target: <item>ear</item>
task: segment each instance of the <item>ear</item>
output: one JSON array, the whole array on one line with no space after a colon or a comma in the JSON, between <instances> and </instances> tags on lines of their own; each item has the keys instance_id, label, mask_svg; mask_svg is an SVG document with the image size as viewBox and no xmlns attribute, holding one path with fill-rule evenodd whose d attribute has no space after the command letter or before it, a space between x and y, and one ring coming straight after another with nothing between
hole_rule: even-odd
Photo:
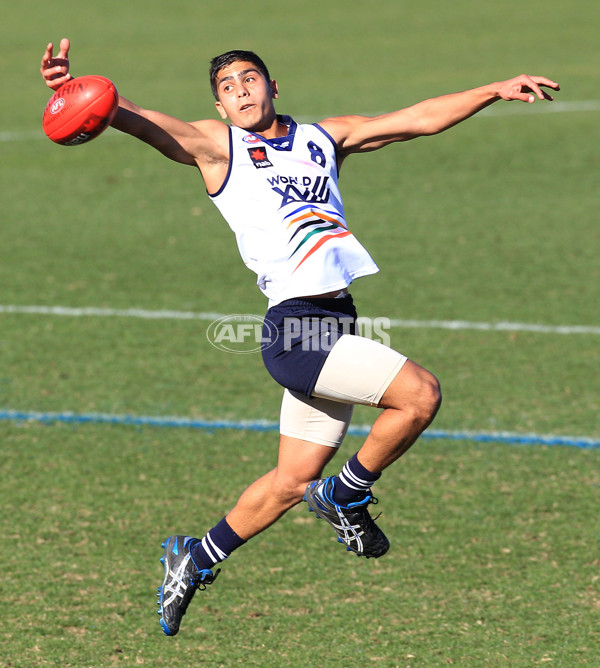
<instances>
[{"instance_id":1,"label":"ear","mask_svg":"<svg viewBox=\"0 0 600 668\"><path fill-rule=\"evenodd\" d=\"M271 94L272 99L277 99L278 97L278 86L276 81L275 80L271 80L270 84Z\"/></svg>"},{"instance_id":2,"label":"ear","mask_svg":"<svg viewBox=\"0 0 600 668\"><path fill-rule=\"evenodd\" d=\"M227 113L220 102L216 100L215 105L217 110L223 120L225 120L228 118Z\"/></svg>"}]
</instances>

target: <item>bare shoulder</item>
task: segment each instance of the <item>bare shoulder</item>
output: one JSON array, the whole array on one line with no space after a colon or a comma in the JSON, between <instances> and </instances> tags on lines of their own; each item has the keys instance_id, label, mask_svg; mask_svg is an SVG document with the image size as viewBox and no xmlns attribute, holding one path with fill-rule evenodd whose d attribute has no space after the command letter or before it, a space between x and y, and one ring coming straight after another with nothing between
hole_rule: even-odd
<instances>
[{"instance_id":1,"label":"bare shoulder","mask_svg":"<svg viewBox=\"0 0 600 668\"><path fill-rule=\"evenodd\" d=\"M229 126L224 122L214 119L207 119L195 121L189 123L203 140L207 140L216 146L222 147L228 156L229 144Z\"/></svg>"},{"instance_id":2,"label":"bare shoulder","mask_svg":"<svg viewBox=\"0 0 600 668\"><path fill-rule=\"evenodd\" d=\"M189 122L188 124L194 131L194 140L192 140L193 146L189 152L194 156L196 162L200 167L217 163L228 163L229 159L229 126L221 121L212 119Z\"/></svg>"},{"instance_id":3,"label":"bare shoulder","mask_svg":"<svg viewBox=\"0 0 600 668\"><path fill-rule=\"evenodd\" d=\"M189 123L199 132L204 135L211 136L224 136L228 137L229 126L222 121L215 119L205 119L203 120L193 121Z\"/></svg>"},{"instance_id":4,"label":"bare shoulder","mask_svg":"<svg viewBox=\"0 0 600 668\"><path fill-rule=\"evenodd\" d=\"M195 161L202 175L208 192L213 193L220 189L228 172L230 155L229 126L224 122L212 119L189 122L196 132L198 141L193 152Z\"/></svg>"},{"instance_id":5,"label":"bare shoulder","mask_svg":"<svg viewBox=\"0 0 600 668\"><path fill-rule=\"evenodd\" d=\"M394 142L405 141L423 134L419 118L413 107L398 110L390 113L373 116L350 115L331 118L323 121L322 126L332 137L336 143L339 154L345 156L354 153L361 153L376 150Z\"/></svg>"},{"instance_id":6,"label":"bare shoulder","mask_svg":"<svg viewBox=\"0 0 600 668\"><path fill-rule=\"evenodd\" d=\"M324 119L318 124L332 137L341 156L359 151L360 144L368 134L367 130L368 124L372 122L372 118L366 116L356 115L346 115Z\"/></svg>"},{"instance_id":7,"label":"bare shoulder","mask_svg":"<svg viewBox=\"0 0 600 668\"><path fill-rule=\"evenodd\" d=\"M357 126L368 120L366 116L352 115L345 115L343 116L331 117L323 120L318 123L334 140L339 145L343 144L344 140L348 137Z\"/></svg>"}]
</instances>

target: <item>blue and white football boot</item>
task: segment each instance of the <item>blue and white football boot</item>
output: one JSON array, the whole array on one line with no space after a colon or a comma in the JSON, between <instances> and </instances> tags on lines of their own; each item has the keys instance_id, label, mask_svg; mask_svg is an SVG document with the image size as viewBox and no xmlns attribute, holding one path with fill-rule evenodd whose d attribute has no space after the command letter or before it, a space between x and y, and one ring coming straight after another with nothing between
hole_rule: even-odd
<instances>
[{"instance_id":1,"label":"blue and white football boot","mask_svg":"<svg viewBox=\"0 0 600 668\"><path fill-rule=\"evenodd\" d=\"M308 485L303 499L308 503L309 511L314 512L317 518L322 518L332 526L338 536L338 541L346 545L347 550L351 551L360 556L377 558L385 554L389 548L389 541L370 515L367 509L368 504L377 504L377 499L369 493L360 501L351 503L346 506L338 505L333 499L333 477L313 481Z\"/></svg>"},{"instance_id":2,"label":"blue and white football boot","mask_svg":"<svg viewBox=\"0 0 600 668\"><path fill-rule=\"evenodd\" d=\"M181 621L197 589L203 590L214 581L220 572L219 568L214 574L210 569L198 570L192 560L190 550L200 539L179 535L174 535L167 538L162 544L164 555L160 560L164 567L164 578L162 586L158 588L158 599L160 623L166 636L173 636L178 633Z\"/></svg>"}]
</instances>

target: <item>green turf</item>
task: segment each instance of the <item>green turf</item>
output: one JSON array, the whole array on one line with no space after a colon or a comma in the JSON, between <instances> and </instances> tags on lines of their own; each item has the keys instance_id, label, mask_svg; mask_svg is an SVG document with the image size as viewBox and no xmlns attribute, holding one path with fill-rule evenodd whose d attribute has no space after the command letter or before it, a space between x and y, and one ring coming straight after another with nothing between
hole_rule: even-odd
<instances>
[{"instance_id":1,"label":"green turf","mask_svg":"<svg viewBox=\"0 0 600 668\"><path fill-rule=\"evenodd\" d=\"M2 559L10 578L3 587L6 620L0 646L7 665L148 665L273 666L296 665L352 666L375 665L429 666L450 663L473 666L537 665L547 661L560 666L595 665L597 657L597 513L589 513L597 501L599 478L596 452L544 448L422 443L380 483L380 497L385 499L381 521L395 548L378 562L361 562L337 545L327 529L299 508L230 558L215 586L197 597L176 640L161 637L154 611L154 589L161 580L158 545L166 533L217 521L235 499L235 493L273 463L272 437L254 433L210 433L168 429L2 424L2 462L11 475L3 486L14 507L6 521ZM347 455L359 444L354 437L343 446Z\"/></svg>"},{"instance_id":2,"label":"green turf","mask_svg":"<svg viewBox=\"0 0 600 668\"><path fill-rule=\"evenodd\" d=\"M598 7L557 2L385 2L370 6L343 2L163 3L156 0L52 5L26 0L4 11L0 24L6 85L0 101L0 304L261 314L266 306L196 172L163 160L149 148L112 131L83 148L56 147L41 135L41 112L50 94L36 73L46 42L70 36L74 74L104 73L132 100L191 120L216 115L205 77L210 57L229 48L251 48L263 55L280 86L279 110L309 121L340 113L376 113L526 71L559 80L567 110L544 114L542 105L502 104L446 134L355 157L344 164L341 181L349 222L383 270L352 288L362 316L598 327L600 272L597 215ZM2 559L0 666L296 666L561 666L599 666L598 450L423 440L377 484L383 525L394 547L387 556L371 564L346 553L301 507L229 558L216 585L194 601L177 639L163 638L154 609L154 592L161 579L159 542L172 531L203 533L229 509L243 488L276 463L275 433L0 421ZM176 416L215 420L278 419L280 392L256 356L217 352L206 340L207 321L0 314L0 410ZM599 335L392 328L390 343L437 374L445 396L435 429L600 437ZM336 463L354 453L361 440L349 437ZM372 422L374 411L358 409L354 424ZM577 103L589 101L597 106L580 112Z\"/></svg>"}]
</instances>

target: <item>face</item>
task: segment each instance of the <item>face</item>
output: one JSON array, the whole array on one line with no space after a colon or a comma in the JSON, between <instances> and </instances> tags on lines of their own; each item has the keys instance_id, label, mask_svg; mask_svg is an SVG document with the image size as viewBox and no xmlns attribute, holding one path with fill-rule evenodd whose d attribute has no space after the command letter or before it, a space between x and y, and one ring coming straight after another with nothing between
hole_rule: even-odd
<instances>
[{"instance_id":1,"label":"face","mask_svg":"<svg viewBox=\"0 0 600 668\"><path fill-rule=\"evenodd\" d=\"M218 98L216 108L223 119L229 119L233 125L249 130L259 131L267 129L276 120L276 116L273 101L277 96L277 85L275 81L268 82L263 75L252 62L239 61L221 69L218 73L216 82Z\"/></svg>"}]
</instances>

